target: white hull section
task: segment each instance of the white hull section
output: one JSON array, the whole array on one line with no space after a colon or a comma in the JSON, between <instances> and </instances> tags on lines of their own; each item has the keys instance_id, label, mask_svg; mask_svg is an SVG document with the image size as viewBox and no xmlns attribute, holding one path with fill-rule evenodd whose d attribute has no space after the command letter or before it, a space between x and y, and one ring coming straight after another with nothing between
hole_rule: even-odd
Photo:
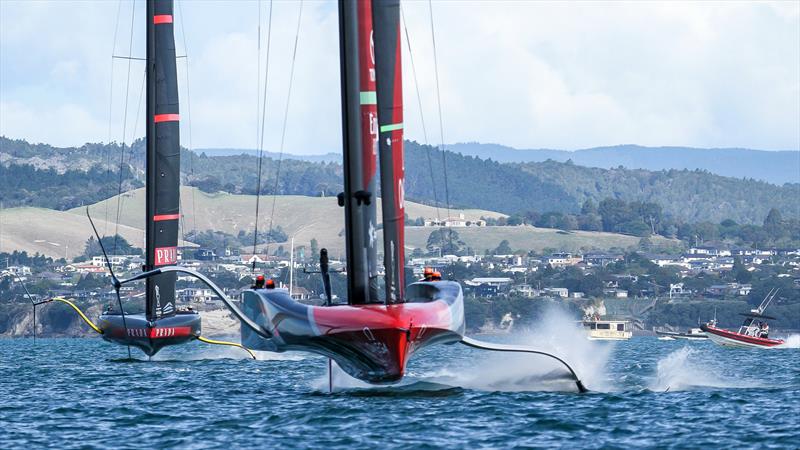
<instances>
[{"instance_id":1,"label":"white hull section","mask_svg":"<svg viewBox=\"0 0 800 450\"><path fill-rule=\"evenodd\" d=\"M738 340L732 339L717 335L713 333L707 333L708 337L715 343L722 346L738 348L767 348L768 346L750 343Z\"/></svg>"},{"instance_id":2,"label":"white hull section","mask_svg":"<svg viewBox=\"0 0 800 450\"><path fill-rule=\"evenodd\" d=\"M621 341L628 340L632 337L632 333L628 332L620 332L620 336L594 336L592 335L588 336L588 340L599 341Z\"/></svg>"}]
</instances>

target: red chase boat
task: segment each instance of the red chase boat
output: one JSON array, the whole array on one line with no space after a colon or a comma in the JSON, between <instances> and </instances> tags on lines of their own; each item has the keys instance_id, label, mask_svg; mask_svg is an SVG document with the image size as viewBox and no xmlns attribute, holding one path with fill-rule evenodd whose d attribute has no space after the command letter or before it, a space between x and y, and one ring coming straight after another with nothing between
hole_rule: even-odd
<instances>
[{"instance_id":1,"label":"red chase boat","mask_svg":"<svg viewBox=\"0 0 800 450\"><path fill-rule=\"evenodd\" d=\"M775 320L775 318L763 314L765 309L774 298L779 290L773 289L767 295L758 308L754 309L747 313L740 313L746 318L738 331L732 331L717 327L715 319L704 325L701 325L701 329L707 334L708 338L718 345L732 347L772 347L783 344L784 340L768 338L769 328L767 320Z\"/></svg>"}]
</instances>

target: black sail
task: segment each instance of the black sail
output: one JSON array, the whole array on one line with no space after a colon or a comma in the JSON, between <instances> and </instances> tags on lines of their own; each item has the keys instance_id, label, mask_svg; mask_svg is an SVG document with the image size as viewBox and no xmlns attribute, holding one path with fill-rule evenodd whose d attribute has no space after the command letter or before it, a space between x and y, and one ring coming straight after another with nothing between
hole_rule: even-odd
<instances>
[{"instance_id":1,"label":"black sail","mask_svg":"<svg viewBox=\"0 0 800 450\"><path fill-rule=\"evenodd\" d=\"M405 284L404 275L404 196L403 117L400 21L400 7L399 0L373 0L372 5L374 32L374 50L377 79L377 95L379 126L379 150L381 181L383 231L386 303L394 303L403 301Z\"/></svg>"},{"instance_id":2,"label":"black sail","mask_svg":"<svg viewBox=\"0 0 800 450\"><path fill-rule=\"evenodd\" d=\"M375 237L377 232L375 200L377 145L377 109L374 86L374 64L371 58L371 46L372 24L371 5L369 1L339 0L341 84L343 139L344 191L340 200L345 209L345 226L348 290L348 303L360 304L378 301L377 278L377 245Z\"/></svg>"},{"instance_id":3,"label":"black sail","mask_svg":"<svg viewBox=\"0 0 800 450\"><path fill-rule=\"evenodd\" d=\"M180 165L179 118L178 91L173 19L173 0L147 0L147 69L146 178L146 254L145 263L148 270L177 263L177 252L179 224L179 187ZM149 321L175 314L175 291L176 273L167 273L147 279L146 292L146 315Z\"/></svg>"}]
</instances>

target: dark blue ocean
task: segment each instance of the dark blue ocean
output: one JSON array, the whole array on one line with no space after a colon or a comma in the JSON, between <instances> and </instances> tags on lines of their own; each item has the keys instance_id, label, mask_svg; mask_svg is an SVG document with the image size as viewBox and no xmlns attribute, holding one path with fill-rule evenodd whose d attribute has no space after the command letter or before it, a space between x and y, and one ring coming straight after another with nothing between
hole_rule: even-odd
<instances>
[{"instance_id":1,"label":"dark blue ocean","mask_svg":"<svg viewBox=\"0 0 800 450\"><path fill-rule=\"evenodd\" d=\"M500 338L554 349L571 362L592 393L579 395L558 367L539 357L484 353L460 345L431 347L417 354L410 364L408 377L400 386L368 387L337 373L334 394L327 393L327 359L299 354L259 354L259 361L248 360L241 350L195 343L165 350L151 361L133 351L139 361L128 361L126 349L95 339L38 339L0 339L0 448L338 448L503 448L507 447L628 448L800 448L800 352L795 335L793 348L761 350L719 348L710 342L661 341L645 337L614 343L572 339L560 340L520 334Z\"/></svg>"}]
</instances>

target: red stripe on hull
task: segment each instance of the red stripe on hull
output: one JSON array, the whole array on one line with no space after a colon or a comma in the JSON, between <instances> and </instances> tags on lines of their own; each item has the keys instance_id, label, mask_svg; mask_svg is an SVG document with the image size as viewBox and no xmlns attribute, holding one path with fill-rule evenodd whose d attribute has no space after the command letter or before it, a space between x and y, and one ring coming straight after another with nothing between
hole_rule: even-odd
<instances>
[{"instance_id":1,"label":"red stripe on hull","mask_svg":"<svg viewBox=\"0 0 800 450\"><path fill-rule=\"evenodd\" d=\"M765 338L760 338L751 336L743 335L739 333L719 328L707 326L700 327L706 332L729 339L755 345L759 345L769 347L779 345L784 343L784 341Z\"/></svg>"}]
</instances>

